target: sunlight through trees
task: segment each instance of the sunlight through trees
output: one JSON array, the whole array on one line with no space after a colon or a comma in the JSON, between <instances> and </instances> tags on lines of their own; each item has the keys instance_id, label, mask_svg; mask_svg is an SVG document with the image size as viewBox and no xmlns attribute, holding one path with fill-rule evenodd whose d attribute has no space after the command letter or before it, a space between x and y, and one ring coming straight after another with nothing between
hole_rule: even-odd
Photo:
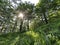
<instances>
[{"instance_id":1,"label":"sunlight through trees","mask_svg":"<svg viewBox=\"0 0 60 45\"><path fill-rule=\"evenodd\" d=\"M0 0L0 45L60 45L60 0Z\"/></svg>"}]
</instances>

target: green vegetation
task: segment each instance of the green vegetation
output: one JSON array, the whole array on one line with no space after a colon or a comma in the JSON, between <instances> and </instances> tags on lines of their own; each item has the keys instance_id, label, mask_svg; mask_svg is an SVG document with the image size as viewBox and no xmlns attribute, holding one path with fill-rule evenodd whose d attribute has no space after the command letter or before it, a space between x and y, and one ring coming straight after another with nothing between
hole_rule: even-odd
<instances>
[{"instance_id":1,"label":"green vegetation","mask_svg":"<svg viewBox=\"0 0 60 45\"><path fill-rule=\"evenodd\" d=\"M12 33L4 34L0 35L0 45L60 45L60 29L59 28L60 24L60 20L59 22L60 18L59 20L56 20L50 24L44 25L40 27L35 30L28 31L23 33L15 32L17 33ZM55 23L54 24L54 22L55 22ZM50 28L51 28L51 29L50 30Z\"/></svg>"},{"instance_id":2,"label":"green vegetation","mask_svg":"<svg viewBox=\"0 0 60 45\"><path fill-rule=\"evenodd\" d=\"M36 5L33 4L29 2L24 2L24 3L20 0L18 4L18 0L0 0L0 45L60 45L60 0L39 0L38 4Z\"/></svg>"}]
</instances>

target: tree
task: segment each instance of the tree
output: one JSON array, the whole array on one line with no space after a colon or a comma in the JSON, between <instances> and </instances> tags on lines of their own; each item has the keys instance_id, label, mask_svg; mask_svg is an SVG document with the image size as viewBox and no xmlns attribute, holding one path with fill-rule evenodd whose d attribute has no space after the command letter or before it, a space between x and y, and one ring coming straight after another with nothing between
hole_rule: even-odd
<instances>
[{"instance_id":1,"label":"tree","mask_svg":"<svg viewBox=\"0 0 60 45\"><path fill-rule=\"evenodd\" d=\"M47 25L48 22L47 17L48 13L46 16L46 12L48 12L48 7L49 9L48 2L49 4L48 0L44 1L46 0L41 0L41 3L40 0L36 7L36 13L40 14L38 15L43 15L44 19ZM46 5L46 3L47 3L47 4Z\"/></svg>"},{"instance_id":2,"label":"tree","mask_svg":"<svg viewBox=\"0 0 60 45\"><path fill-rule=\"evenodd\" d=\"M8 0L0 0L0 17L2 18L0 18L2 29L1 30L5 32L10 29L7 28L11 27L9 26L11 22L10 22L12 19L12 15L11 15L13 11L11 4Z\"/></svg>"},{"instance_id":3,"label":"tree","mask_svg":"<svg viewBox=\"0 0 60 45\"><path fill-rule=\"evenodd\" d=\"M30 21L33 17L34 19L33 14L34 5L28 2L22 3L24 2L21 2L18 7L17 10L24 13L24 19L27 20L27 28L29 31L29 19Z\"/></svg>"}]
</instances>

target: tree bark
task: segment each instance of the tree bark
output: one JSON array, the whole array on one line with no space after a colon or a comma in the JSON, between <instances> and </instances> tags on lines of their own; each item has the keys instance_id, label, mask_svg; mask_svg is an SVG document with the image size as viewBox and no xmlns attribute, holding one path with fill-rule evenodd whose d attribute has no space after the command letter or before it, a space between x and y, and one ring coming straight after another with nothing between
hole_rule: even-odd
<instances>
[{"instance_id":1,"label":"tree bark","mask_svg":"<svg viewBox=\"0 0 60 45\"><path fill-rule=\"evenodd\" d=\"M47 18L45 14L45 12L43 13L46 24L48 24L48 22Z\"/></svg>"},{"instance_id":2,"label":"tree bark","mask_svg":"<svg viewBox=\"0 0 60 45\"><path fill-rule=\"evenodd\" d=\"M16 19L12 32L14 32L17 26L17 21Z\"/></svg>"},{"instance_id":3,"label":"tree bark","mask_svg":"<svg viewBox=\"0 0 60 45\"><path fill-rule=\"evenodd\" d=\"M29 19L27 22L27 30L29 30Z\"/></svg>"},{"instance_id":4,"label":"tree bark","mask_svg":"<svg viewBox=\"0 0 60 45\"><path fill-rule=\"evenodd\" d=\"M21 20L20 29L19 28L20 32L22 32L22 30L23 20Z\"/></svg>"}]
</instances>

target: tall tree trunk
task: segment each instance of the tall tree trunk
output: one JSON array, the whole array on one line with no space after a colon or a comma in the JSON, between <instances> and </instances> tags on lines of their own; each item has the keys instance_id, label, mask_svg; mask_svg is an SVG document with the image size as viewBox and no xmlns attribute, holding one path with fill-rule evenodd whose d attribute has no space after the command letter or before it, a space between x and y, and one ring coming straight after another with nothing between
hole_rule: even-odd
<instances>
[{"instance_id":1,"label":"tall tree trunk","mask_svg":"<svg viewBox=\"0 0 60 45\"><path fill-rule=\"evenodd\" d=\"M45 12L43 13L46 24L48 24L48 22L47 18L45 14Z\"/></svg>"},{"instance_id":2,"label":"tall tree trunk","mask_svg":"<svg viewBox=\"0 0 60 45\"><path fill-rule=\"evenodd\" d=\"M21 20L20 29L19 28L20 32L22 32L23 20Z\"/></svg>"},{"instance_id":3,"label":"tall tree trunk","mask_svg":"<svg viewBox=\"0 0 60 45\"><path fill-rule=\"evenodd\" d=\"M17 21L16 19L12 32L14 32L17 26Z\"/></svg>"},{"instance_id":4,"label":"tall tree trunk","mask_svg":"<svg viewBox=\"0 0 60 45\"><path fill-rule=\"evenodd\" d=\"M29 30L29 19L27 22L27 30Z\"/></svg>"}]
</instances>

